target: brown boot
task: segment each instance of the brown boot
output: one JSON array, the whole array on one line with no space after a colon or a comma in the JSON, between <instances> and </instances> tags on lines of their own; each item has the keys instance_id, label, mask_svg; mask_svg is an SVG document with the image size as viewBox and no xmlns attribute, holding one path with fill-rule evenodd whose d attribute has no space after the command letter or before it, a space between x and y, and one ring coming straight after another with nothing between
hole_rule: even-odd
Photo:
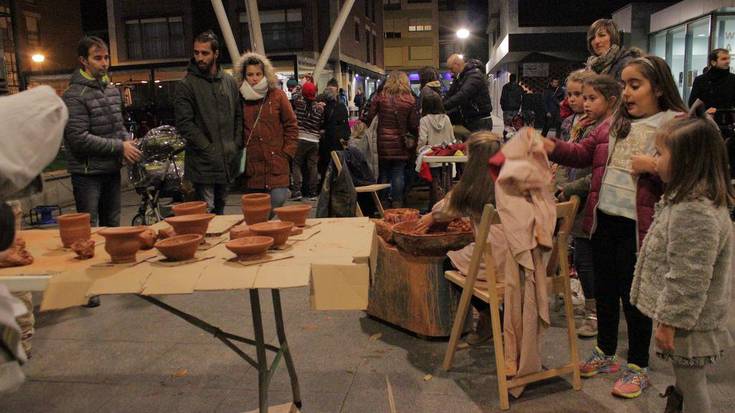
<instances>
[{"instance_id":1,"label":"brown boot","mask_svg":"<svg viewBox=\"0 0 735 413\"><path fill-rule=\"evenodd\" d=\"M674 386L669 385L663 394L660 394L660 397L666 397L667 399L665 408L664 413L681 413L683 410L683 397L679 390Z\"/></svg>"}]
</instances>

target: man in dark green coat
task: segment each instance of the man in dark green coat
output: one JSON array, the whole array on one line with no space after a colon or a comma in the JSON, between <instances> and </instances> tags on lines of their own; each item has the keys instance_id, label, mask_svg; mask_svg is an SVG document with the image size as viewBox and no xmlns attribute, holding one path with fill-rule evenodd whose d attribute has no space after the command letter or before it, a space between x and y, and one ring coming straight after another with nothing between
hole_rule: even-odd
<instances>
[{"instance_id":1,"label":"man in dark green coat","mask_svg":"<svg viewBox=\"0 0 735 413\"><path fill-rule=\"evenodd\" d=\"M176 127L186 141L185 164L185 177L193 184L197 198L207 202L209 210L219 215L223 214L227 196L228 184L232 183L238 174L244 143L242 132L242 110L237 83L233 77L223 71L217 63L219 42L216 35L210 30L197 36L194 41L194 56L189 65L186 76L179 84L176 91L175 104Z\"/></svg>"}]
</instances>

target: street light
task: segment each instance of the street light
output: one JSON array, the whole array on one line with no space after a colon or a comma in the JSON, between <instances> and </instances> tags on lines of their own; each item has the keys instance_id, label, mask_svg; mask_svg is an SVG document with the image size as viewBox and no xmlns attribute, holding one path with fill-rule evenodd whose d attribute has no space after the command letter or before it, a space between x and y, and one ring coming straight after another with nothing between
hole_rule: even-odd
<instances>
[{"instance_id":1,"label":"street light","mask_svg":"<svg viewBox=\"0 0 735 413\"><path fill-rule=\"evenodd\" d=\"M459 39L466 39L468 38L470 34L469 30L465 28L460 28L462 29L457 30L456 34Z\"/></svg>"},{"instance_id":2,"label":"street light","mask_svg":"<svg viewBox=\"0 0 735 413\"><path fill-rule=\"evenodd\" d=\"M36 63L42 63L45 61L45 57L44 55L40 53L36 53L31 56L32 61Z\"/></svg>"}]
</instances>

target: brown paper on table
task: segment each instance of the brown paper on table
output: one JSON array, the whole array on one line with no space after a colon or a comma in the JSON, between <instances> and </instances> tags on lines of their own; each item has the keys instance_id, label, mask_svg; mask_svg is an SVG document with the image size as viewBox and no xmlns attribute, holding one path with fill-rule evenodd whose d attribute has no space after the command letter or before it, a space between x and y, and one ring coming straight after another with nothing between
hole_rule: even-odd
<instances>
[{"instance_id":1,"label":"brown paper on table","mask_svg":"<svg viewBox=\"0 0 735 413\"><path fill-rule=\"evenodd\" d=\"M120 267L103 267L91 268L87 271L96 271L100 276L95 278L88 291L88 295L107 295L111 294L140 293L143 289L145 284L153 269L151 262L143 262L134 266Z\"/></svg>"},{"instance_id":2,"label":"brown paper on table","mask_svg":"<svg viewBox=\"0 0 735 413\"><path fill-rule=\"evenodd\" d=\"M174 294L187 294L192 293L201 275L204 271L214 260L210 259L196 262L174 268L175 270L170 267L163 265L151 263L152 270L141 293L143 295Z\"/></svg>"},{"instance_id":3,"label":"brown paper on table","mask_svg":"<svg viewBox=\"0 0 735 413\"><path fill-rule=\"evenodd\" d=\"M226 233L233 227L239 224L244 221L243 215L218 215L211 221L208 227L207 235L221 235Z\"/></svg>"},{"instance_id":4,"label":"brown paper on table","mask_svg":"<svg viewBox=\"0 0 735 413\"><path fill-rule=\"evenodd\" d=\"M256 279L252 288L289 288L309 286L309 265L290 265L287 261L283 262L278 262L259 266Z\"/></svg>"},{"instance_id":5,"label":"brown paper on table","mask_svg":"<svg viewBox=\"0 0 735 413\"><path fill-rule=\"evenodd\" d=\"M315 235L321 232L321 230L317 227L313 227L308 229L304 229L302 233L298 235L288 237L290 241L305 241L311 238Z\"/></svg>"},{"instance_id":6,"label":"brown paper on table","mask_svg":"<svg viewBox=\"0 0 735 413\"><path fill-rule=\"evenodd\" d=\"M366 310L368 302L369 276L369 266L365 264L336 265L314 264L311 271L311 304L313 309L320 310Z\"/></svg>"},{"instance_id":7,"label":"brown paper on table","mask_svg":"<svg viewBox=\"0 0 735 413\"><path fill-rule=\"evenodd\" d=\"M229 261L236 262L243 266L249 266L261 264L293 258L294 256L293 254L286 252L278 252L275 251L266 253L263 257L257 259L247 260L238 260L236 256Z\"/></svg>"},{"instance_id":8,"label":"brown paper on table","mask_svg":"<svg viewBox=\"0 0 735 413\"><path fill-rule=\"evenodd\" d=\"M245 267L236 262L222 261L218 261L222 263L215 266L210 266L204 269L195 286L195 290L201 291L218 290L247 289L252 288L258 272L258 266Z\"/></svg>"}]
</instances>

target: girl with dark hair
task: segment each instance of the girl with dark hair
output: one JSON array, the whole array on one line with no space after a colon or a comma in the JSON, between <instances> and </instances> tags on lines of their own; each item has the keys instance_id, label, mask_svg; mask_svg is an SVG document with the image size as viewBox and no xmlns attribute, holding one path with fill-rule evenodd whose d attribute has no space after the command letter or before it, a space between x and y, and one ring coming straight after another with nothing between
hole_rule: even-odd
<instances>
[{"instance_id":1,"label":"girl with dark hair","mask_svg":"<svg viewBox=\"0 0 735 413\"><path fill-rule=\"evenodd\" d=\"M546 138L545 144L550 160L568 166L593 168L590 190L586 202L583 228L591 237L595 276L594 285L598 325L597 345L590 356L580 366L582 377L591 377L600 373L615 373L621 368L616 355L621 300L628 328L629 353L623 376L615 382L612 393L618 397L637 398L648 385L648 351L652 329L652 321L630 303L630 291L636 259L636 253L653 220L654 206L663 193L663 185L656 171L654 138L660 126L686 110L666 62L654 55L631 60L622 72L623 83L622 104L608 130L608 121L601 124L582 143L571 143Z\"/></svg>"},{"instance_id":2,"label":"girl with dark hair","mask_svg":"<svg viewBox=\"0 0 735 413\"><path fill-rule=\"evenodd\" d=\"M424 146L435 146L452 144L455 139L453 127L449 118L446 114L443 106L441 97L437 94L432 93L425 95L422 101L422 115L419 125L419 132L417 149L420 154ZM440 183L440 164L429 164L432 178L429 200L429 207L435 204L443 195Z\"/></svg>"},{"instance_id":3,"label":"girl with dark hair","mask_svg":"<svg viewBox=\"0 0 735 413\"><path fill-rule=\"evenodd\" d=\"M698 115L670 122L657 135L655 141L657 159L655 169L667 186L662 199L657 205L655 218L641 248L630 294L632 304L656 322L655 337L656 352L659 357L672 362L676 385L665 390L668 397L666 411L709 413L711 408L705 371L706 366L715 362L733 342L731 335L727 328L727 313L731 300L731 242L732 225L729 214L735 200L735 194L730 183L726 150L717 126L704 116L704 108L700 106Z\"/></svg>"}]
</instances>

